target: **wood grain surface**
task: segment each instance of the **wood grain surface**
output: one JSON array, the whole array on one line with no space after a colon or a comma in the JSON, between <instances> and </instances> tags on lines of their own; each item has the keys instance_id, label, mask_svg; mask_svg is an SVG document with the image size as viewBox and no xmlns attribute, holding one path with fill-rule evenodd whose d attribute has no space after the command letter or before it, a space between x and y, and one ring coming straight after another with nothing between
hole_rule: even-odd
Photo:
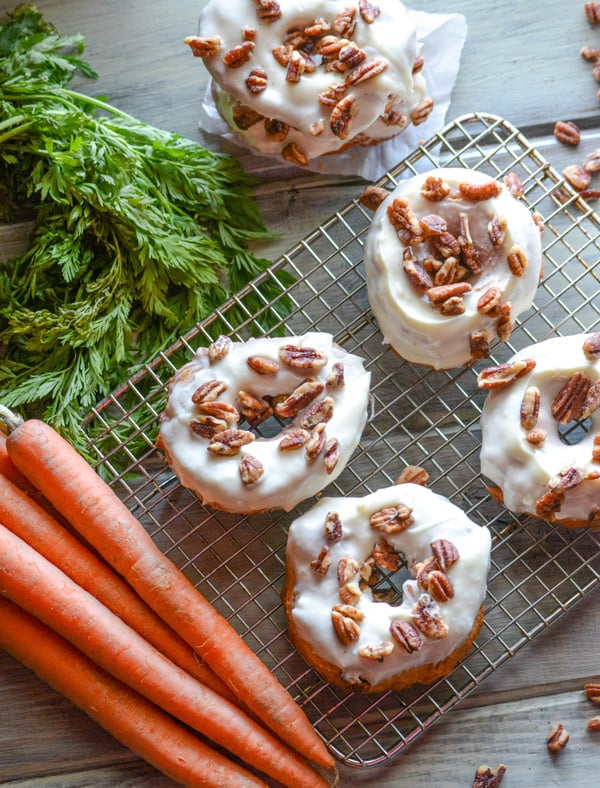
<instances>
[{"instance_id":1,"label":"wood grain surface","mask_svg":"<svg viewBox=\"0 0 600 788\"><path fill-rule=\"evenodd\" d=\"M553 785L570 788L599 785L600 734L586 731L587 720L600 711L583 694L584 681L600 677L600 594L596 589L568 614L526 646L399 757L385 766L362 771L340 767L340 785L469 788L478 764L506 764L505 788L534 788ZM203 0L102 0L38 0L37 6L63 33L81 32L89 43L85 54L101 75L96 84L81 84L81 89L106 96L111 103L149 123L178 132L213 149L233 152L260 181L257 193L267 224L279 235L259 250L273 260L358 193L363 185L359 178L315 175L277 165L198 130L198 109L208 77L200 61L192 57L182 38L194 32ZM592 28L585 19L582 2L551 0L543 4L519 0L486 3L479 0L455 0L450 10L466 15L468 33L448 120L476 110L504 116L527 134L558 170L599 146L600 124L596 82L579 52L584 43L600 46L600 26ZM9 656L0 652L0 784L29 788L108 788L165 788L174 784L141 761ZM555 120L576 120L585 132L577 152L559 145L551 136ZM0 257L6 260L27 242L27 224L0 230ZM563 721L571 736L565 751L553 756L546 749L546 736L555 721ZM449 4L440 0L414 0L412 8L447 13ZM15 4L0 0L0 13L11 9Z\"/></svg>"}]
</instances>

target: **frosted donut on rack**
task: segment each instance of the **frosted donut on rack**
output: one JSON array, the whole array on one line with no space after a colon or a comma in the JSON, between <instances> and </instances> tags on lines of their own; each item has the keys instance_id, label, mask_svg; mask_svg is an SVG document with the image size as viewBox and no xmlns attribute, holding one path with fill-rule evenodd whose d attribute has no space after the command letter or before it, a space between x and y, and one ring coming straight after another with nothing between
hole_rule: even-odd
<instances>
[{"instance_id":1,"label":"frosted donut on rack","mask_svg":"<svg viewBox=\"0 0 600 788\"><path fill-rule=\"evenodd\" d=\"M519 198L518 179L512 178L510 187L481 172L462 168L440 168L416 175L402 182L390 193L381 189L371 189L371 207L377 206L367 235L364 258L369 300L385 341L401 356L409 361L439 369L458 367L489 355L491 343L497 339L504 341L509 337L516 317L532 305L542 270L541 223Z\"/></svg>"},{"instance_id":2,"label":"frosted donut on rack","mask_svg":"<svg viewBox=\"0 0 600 788\"><path fill-rule=\"evenodd\" d=\"M376 692L430 682L448 673L469 650L483 622L491 543L488 530L472 522L463 511L446 499L417 484L405 482L362 497L322 498L312 509L293 522L288 533L284 603L292 641L307 661L327 680L349 691ZM385 574L401 572L393 585L402 585L402 599L380 599L378 585Z\"/></svg>"},{"instance_id":3,"label":"frosted donut on rack","mask_svg":"<svg viewBox=\"0 0 600 788\"><path fill-rule=\"evenodd\" d=\"M552 338L522 349L505 363L481 371L478 380L480 388L488 392L481 415L482 446L480 458L482 474L491 482L491 492L513 512L530 514L567 526L600 526L600 332Z\"/></svg>"},{"instance_id":4,"label":"frosted donut on rack","mask_svg":"<svg viewBox=\"0 0 600 788\"><path fill-rule=\"evenodd\" d=\"M313 159L357 145L370 145L401 133L409 124L418 125L426 120L434 106L427 95L416 25L400 0L306 0L300 4L294 0L211 0L201 12L198 35L185 38L194 55L201 57L212 77L213 96L218 110L233 131L239 135L258 153L279 157L304 167Z\"/></svg>"},{"instance_id":5,"label":"frosted donut on rack","mask_svg":"<svg viewBox=\"0 0 600 788\"><path fill-rule=\"evenodd\" d=\"M290 510L299 502L319 492L340 474L359 442L367 417L369 398L370 374L364 367L362 359L337 345L330 334L313 332L301 336L265 337L238 343L222 336L209 347L199 349L191 360L177 371L169 383L167 403L161 416L158 443L179 480L212 507L230 512L247 513L277 509Z\"/></svg>"}]
</instances>

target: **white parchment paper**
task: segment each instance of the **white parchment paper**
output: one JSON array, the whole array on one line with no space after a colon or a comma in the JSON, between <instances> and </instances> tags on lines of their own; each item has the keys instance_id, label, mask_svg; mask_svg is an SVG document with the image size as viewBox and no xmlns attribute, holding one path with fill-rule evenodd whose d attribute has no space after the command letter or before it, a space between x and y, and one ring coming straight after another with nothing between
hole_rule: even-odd
<instances>
[{"instance_id":1,"label":"white parchment paper","mask_svg":"<svg viewBox=\"0 0 600 788\"><path fill-rule=\"evenodd\" d=\"M375 146L351 148L343 153L323 156L311 161L306 169L322 173L359 176L370 181L376 180L417 148L421 141L426 140L437 133L444 125L452 93L459 70L461 53L467 34L466 18L459 14L436 14L410 10L410 14L416 25L425 63L423 71L427 85L426 94L434 100L434 108L425 122L417 126L410 125L399 135ZM212 90L210 81L202 103L199 125L202 130L222 137L247 149L247 142L228 127L219 114L212 98Z\"/></svg>"}]
</instances>

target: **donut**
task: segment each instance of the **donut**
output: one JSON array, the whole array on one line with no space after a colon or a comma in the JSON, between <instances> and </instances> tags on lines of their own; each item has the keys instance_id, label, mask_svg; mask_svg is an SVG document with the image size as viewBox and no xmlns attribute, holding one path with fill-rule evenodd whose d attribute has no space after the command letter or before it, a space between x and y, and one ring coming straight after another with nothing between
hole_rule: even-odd
<instances>
[{"instance_id":1,"label":"donut","mask_svg":"<svg viewBox=\"0 0 600 788\"><path fill-rule=\"evenodd\" d=\"M301 501L319 492L340 474L359 442L368 413L370 376L359 357L343 350L329 334L313 332L298 336L258 338L236 343L223 335L207 348L200 348L191 360L180 368L169 381L166 405L160 417L158 444L175 474L184 486L192 490L208 505L227 512L246 513L279 509L289 511Z\"/></svg>"},{"instance_id":2,"label":"donut","mask_svg":"<svg viewBox=\"0 0 600 788\"><path fill-rule=\"evenodd\" d=\"M231 129L259 154L277 157L302 167L317 157L346 150L349 146L373 144L401 133L409 124L418 125L426 121L435 103L427 93L416 27L406 7L397 0L305 0L299 4L296 0L209 0L200 17L198 34L185 39L194 55L202 58L210 75L216 107Z\"/></svg>"},{"instance_id":3,"label":"donut","mask_svg":"<svg viewBox=\"0 0 600 788\"><path fill-rule=\"evenodd\" d=\"M482 624L490 558L491 539L487 529L472 522L464 512L447 499L418 484L404 482L361 497L325 497L290 525L286 551L286 574L283 597L291 640L304 659L329 682L349 691L371 693L431 682L447 674L470 648ZM402 599L388 600L381 593L382 577L395 573L395 586L402 588Z\"/></svg>"},{"instance_id":4,"label":"donut","mask_svg":"<svg viewBox=\"0 0 600 788\"><path fill-rule=\"evenodd\" d=\"M369 302L385 341L405 360L439 369L458 367L490 355L490 343L496 338L503 341L509 337L516 317L532 305L542 270L541 223L517 197L520 189L500 182L483 173L463 168L438 168L408 178L391 191L377 189L376 209L367 233L364 262Z\"/></svg>"},{"instance_id":5,"label":"donut","mask_svg":"<svg viewBox=\"0 0 600 788\"><path fill-rule=\"evenodd\" d=\"M480 458L482 476L490 482L490 491L512 512L530 514L551 522L571 527L600 525L600 333L589 333L548 339L521 349L504 363L482 370L478 377L478 386L487 392L480 419L482 439Z\"/></svg>"}]
</instances>

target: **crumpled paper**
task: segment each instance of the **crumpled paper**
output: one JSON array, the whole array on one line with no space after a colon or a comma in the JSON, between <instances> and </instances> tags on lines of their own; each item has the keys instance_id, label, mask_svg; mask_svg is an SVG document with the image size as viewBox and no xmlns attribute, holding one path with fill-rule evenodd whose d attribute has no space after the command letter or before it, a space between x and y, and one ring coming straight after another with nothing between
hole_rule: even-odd
<instances>
[{"instance_id":1,"label":"crumpled paper","mask_svg":"<svg viewBox=\"0 0 600 788\"><path fill-rule=\"evenodd\" d=\"M421 53L425 63L423 71L427 85L426 94L434 100L434 108L425 122L417 126L410 125L400 134L375 146L365 147L357 146L341 153L322 156L311 161L306 169L323 174L356 175L370 181L376 181L417 148L422 141L430 138L443 128L452 93L459 70L461 53L467 34L466 19L460 14L438 14L409 10L417 28L418 38L422 43ZM199 127L206 132L220 136L242 147L250 149L245 140L230 129L220 116L212 98L212 89L210 80L202 103Z\"/></svg>"}]
</instances>

